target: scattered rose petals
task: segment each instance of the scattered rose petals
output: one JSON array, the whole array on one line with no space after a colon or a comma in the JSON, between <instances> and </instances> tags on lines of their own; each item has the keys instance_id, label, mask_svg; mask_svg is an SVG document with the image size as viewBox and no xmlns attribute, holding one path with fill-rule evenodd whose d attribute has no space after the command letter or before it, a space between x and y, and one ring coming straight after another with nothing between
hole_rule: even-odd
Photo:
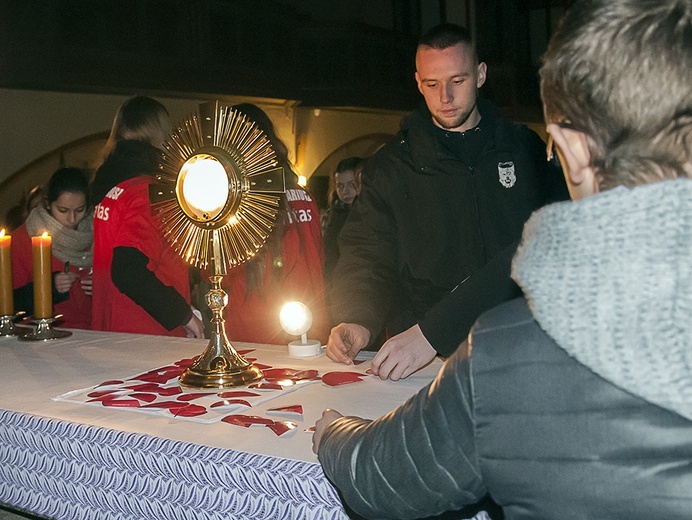
<instances>
[{"instance_id":1,"label":"scattered rose petals","mask_svg":"<svg viewBox=\"0 0 692 520\"><path fill-rule=\"evenodd\" d=\"M338 386L357 382L362 381L363 374L358 372L338 371L334 371L324 374L322 377L322 381L326 384L330 386Z\"/></svg>"},{"instance_id":2,"label":"scattered rose petals","mask_svg":"<svg viewBox=\"0 0 692 520\"><path fill-rule=\"evenodd\" d=\"M225 399L227 400L218 401L210 405L210 408L218 408L230 406L236 406L240 405L245 406L249 408L253 406L249 402L241 399Z\"/></svg>"},{"instance_id":3,"label":"scattered rose petals","mask_svg":"<svg viewBox=\"0 0 692 520\"><path fill-rule=\"evenodd\" d=\"M371 368L370 368L366 370L366 374L371 375L373 375L374 374Z\"/></svg>"},{"instance_id":4,"label":"scattered rose petals","mask_svg":"<svg viewBox=\"0 0 692 520\"><path fill-rule=\"evenodd\" d=\"M352 361L354 365L358 365L363 363L367 360L362 360L354 359Z\"/></svg>"},{"instance_id":5,"label":"scattered rose petals","mask_svg":"<svg viewBox=\"0 0 692 520\"><path fill-rule=\"evenodd\" d=\"M229 415L222 418L221 421L231 424L242 426L247 428L252 425L266 425L275 423L273 420L257 416L251 416L239 414L235 414L233 415Z\"/></svg>"},{"instance_id":6,"label":"scattered rose petals","mask_svg":"<svg viewBox=\"0 0 692 520\"><path fill-rule=\"evenodd\" d=\"M290 431L297 429L297 423L290 421L276 421L271 424L265 425L274 432L277 436L281 436L285 434Z\"/></svg>"},{"instance_id":7,"label":"scattered rose petals","mask_svg":"<svg viewBox=\"0 0 692 520\"><path fill-rule=\"evenodd\" d=\"M261 395L255 392L243 391L223 391L216 394L222 398L229 398L252 397L257 397Z\"/></svg>"}]
</instances>

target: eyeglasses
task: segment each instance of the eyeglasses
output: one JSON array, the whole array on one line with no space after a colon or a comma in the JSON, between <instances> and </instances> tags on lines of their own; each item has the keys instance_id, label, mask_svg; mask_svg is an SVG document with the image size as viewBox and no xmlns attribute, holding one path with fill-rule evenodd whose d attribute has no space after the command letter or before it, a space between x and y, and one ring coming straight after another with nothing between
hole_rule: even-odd
<instances>
[{"instance_id":1,"label":"eyeglasses","mask_svg":"<svg viewBox=\"0 0 692 520\"><path fill-rule=\"evenodd\" d=\"M546 152L548 162L552 161L555 156L555 147L554 140L552 134L549 134L547 143ZM562 128L572 129L573 127L571 123L568 119L564 119L564 120L556 125Z\"/></svg>"}]
</instances>

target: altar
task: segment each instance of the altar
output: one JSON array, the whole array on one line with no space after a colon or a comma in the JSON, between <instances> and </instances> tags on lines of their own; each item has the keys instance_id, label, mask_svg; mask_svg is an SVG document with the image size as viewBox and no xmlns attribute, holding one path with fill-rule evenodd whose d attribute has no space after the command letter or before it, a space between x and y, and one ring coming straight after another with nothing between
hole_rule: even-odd
<instances>
[{"instance_id":1,"label":"altar","mask_svg":"<svg viewBox=\"0 0 692 520\"><path fill-rule=\"evenodd\" d=\"M60 519L294 519L348 518L336 491L324 476L311 446L311 428L327 406L345 414L376 418L393 409L431 381L442 364L439 360L403 381L383 381L367 372L369 360L351 367L333 363L324 354L312 357L289 357L286 345L233 344L263 366L317 372L319 377L251 404L250 408L229 411L229 415L247 415L278 422L285 418L297 426L290 430L276 430L261 424L246 425L222 421L200 422L179 417L174 409L151 413L70 398L74 395L97 395L104 382L128 381L131 377L196 356L205 347L205 340L73 330L72 337L48 342L22 342L14 338L0 338L0 376L3 382L0 398L0 503L45 517ZM320 377L331 372L359 373L337 383L326 384Z\"/></svg>"}]
</instances>

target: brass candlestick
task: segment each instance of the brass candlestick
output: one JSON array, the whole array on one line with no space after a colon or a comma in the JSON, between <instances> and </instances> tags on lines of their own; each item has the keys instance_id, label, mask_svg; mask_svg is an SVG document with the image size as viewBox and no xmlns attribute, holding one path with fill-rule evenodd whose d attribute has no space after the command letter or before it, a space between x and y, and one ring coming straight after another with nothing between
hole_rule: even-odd
<instances>
[{"instance_id":1,"label":"brass candlestick","mask_svg":"<svg viewBox=\"0 0 692 520\"><path fill-rule=\"evenodd\" d=\"M49 318L43 318L30 320L35 326L33 332L27 333L18 337L19 340L26 341L46 341L64 338L72 335L72 332L64 330L57 330L53 328L53 323L63 316L61 315L56 315L55 317Z\"/></svg>"},{"instance_id":2,"label":"brass candlestick","mask_svg":"<svg viewBox=\"0 0 692 520\"><path fill-rule=\"evenodd\" d=\"M17 318L25 314L23 311L16 314L4 315L0 316L0 337L20 336L27 332L16 326L15 322Z\"/></svg>"}]
</instances>

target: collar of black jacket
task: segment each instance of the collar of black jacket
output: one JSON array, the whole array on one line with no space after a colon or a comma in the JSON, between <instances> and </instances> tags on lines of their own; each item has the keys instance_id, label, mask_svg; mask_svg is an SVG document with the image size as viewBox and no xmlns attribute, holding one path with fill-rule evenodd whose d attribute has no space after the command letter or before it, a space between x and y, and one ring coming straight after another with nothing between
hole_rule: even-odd
<instances>
[{"instance_id":1,"label":"collar of black jacket","mask_svg":"<svg viewBox=\"0 0 692 520\"><path fill-rule=\"evenodd\" d=\"M403 119L401 125L402 144L406 144L410 150L412 158L419 172L426 174L431 174L435 171L434 164L445 157L454 158L453 154L441 144L438 138L440 129L433 122L432 115L423 101L419 108ZM477 103L484 129L488 129L491 135L487 146L492 146L498 126L497 121L500 115L497 109L492 103L479 96Z\"/></svg>"},{"instance_id":2,"label":"collar of black jacket","mask_svg":"<svg viewBox=\"0 0 692 520\"><path fill-rule=\"evenodd\" d=\"M103 199L110 189L124 181L145 174L154 174L158 169L161 158L161 150L144 141L124 140L119 142L101 166L97 171L91 189L91 199L93 204L97 204Z\"/></svg>"}]
</instances>

